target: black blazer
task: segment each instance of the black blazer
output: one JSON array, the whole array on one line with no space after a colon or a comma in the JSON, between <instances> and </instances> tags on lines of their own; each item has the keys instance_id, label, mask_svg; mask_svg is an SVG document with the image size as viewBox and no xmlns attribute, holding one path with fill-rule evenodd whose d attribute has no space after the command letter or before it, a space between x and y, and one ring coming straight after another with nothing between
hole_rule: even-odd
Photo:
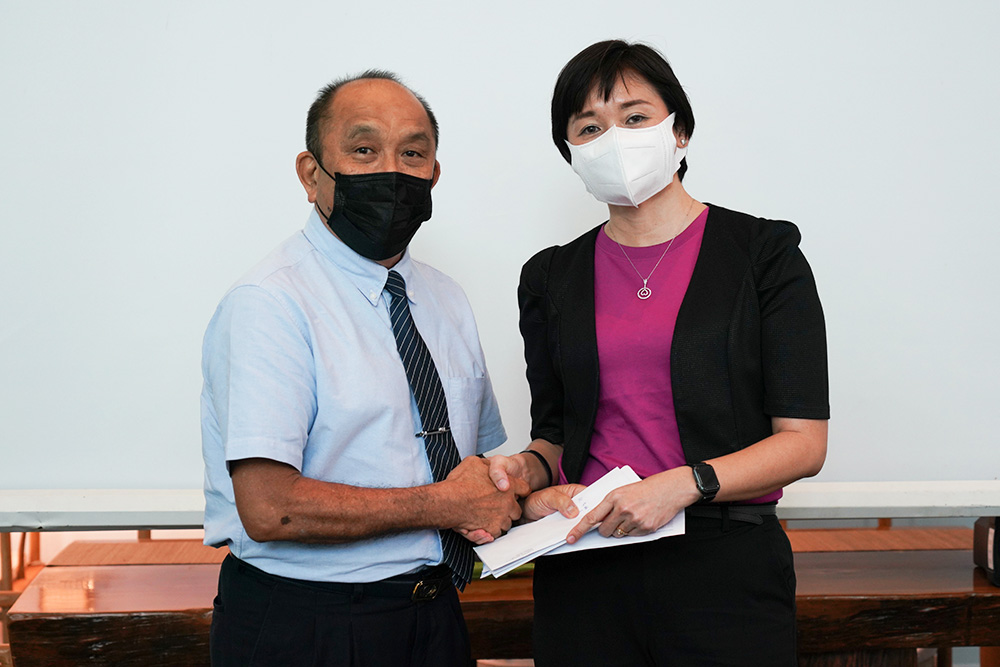
<instances>
[{"instance_id":1,"label":"black blazer","mask_svg":"<svg viewBox=\"0 0 1000 667\"><path fill-rule=\"evenodd\" d=\"M824 318L811 270L798 247L800 235L793 223L761 219L711 205L696 265L677 318L670 357L674 404L683 451L689 464L742 449L771 435L771 416L815 419L829 419L827 364ZM594 297L594 255L599 226L566 245L547 248L530 259L522 269L518 295L531 399L532 437L564 445L562 466L570 482L578 482L587 459L597 406L599 380Z\"/></svg>"}]
</instances>

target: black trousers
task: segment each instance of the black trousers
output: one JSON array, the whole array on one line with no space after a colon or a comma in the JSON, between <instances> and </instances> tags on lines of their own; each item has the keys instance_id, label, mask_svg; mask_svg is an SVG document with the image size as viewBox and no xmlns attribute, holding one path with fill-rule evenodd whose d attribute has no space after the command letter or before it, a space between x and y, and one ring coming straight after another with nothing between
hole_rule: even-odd
<instances>
[{"instance_id":1,"label":"black trousers","mask_svg":"<svg viewBox=\"0 0 1000 667\"><path fill-rule=\"evenodd\" d=\"M687 516L687 534L645 543L542 558L536 562L534 577L534 656L537 667L565 666L626 667L655 666L701 667L706 666L786 667L796 666L795 579L790 544L775 516L765 516L762 526L729 520Z\"/></svg>"},{"instance_id":2,"label":"black trousers","mask_svg":"<svg viewBox=\"0 0 1000 667\"><path fill-rule=\"evenodd\" d=\"M211 660L214 667L241 666L291 667L306 666L467 667L471 664L469 639L455 588L448 582L434 599L412 601L408 595L386 594L375 584L329 584L305 582L270 575L230 555L221 566L218 595L214 602L210 641Z\"/></svg>"}]
</instances>

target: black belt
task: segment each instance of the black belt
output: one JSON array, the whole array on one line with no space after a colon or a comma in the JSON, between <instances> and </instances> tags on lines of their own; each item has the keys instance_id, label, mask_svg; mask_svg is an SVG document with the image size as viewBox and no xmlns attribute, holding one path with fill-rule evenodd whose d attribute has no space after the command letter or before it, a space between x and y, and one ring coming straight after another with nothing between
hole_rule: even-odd
<instances>
[{"instance_id":1,"label":"black belt","mask_svg":"<svg viewBox=\"0 0 1000 667\"><path fill-rule=\"evenodd\" d=\"M256 577L271 581L282 582L328 593L341 594L354 597L364 596L406 598L416 601L432 600L453 586L451 570L448 566L441 564L431 567L425 567L415 572L396 576L374 582L358 583L320 582L294 579L268 573L230 554L227 558L233 559L241 571Z\"/></svg>"},{"instance_id":2,"label":"black belt","mask_svg":"<svg viewBox=\"0 0 1000 667\"><path fill-rule=\"evenodd\" d=\"M688 516L734 520L759 525L763 524L763 517L776 515L776 504L746 505L732 505L706 504L704 505L695 505L687 507L685 511Z\"/></svg>"}]
</instances>

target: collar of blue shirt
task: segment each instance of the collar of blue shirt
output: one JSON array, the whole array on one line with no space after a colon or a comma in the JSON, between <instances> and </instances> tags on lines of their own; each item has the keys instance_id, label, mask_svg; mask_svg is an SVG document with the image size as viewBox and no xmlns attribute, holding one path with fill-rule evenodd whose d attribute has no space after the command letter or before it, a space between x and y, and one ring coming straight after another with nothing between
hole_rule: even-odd
<instances>
[{"instance_id":1,"label":"collar of blue shirt","mask_svg":"<svg viewBox=\"0 0 1000 667\"><path fill-rule=\"evenodd\" d=\"M346 276L373 307L378 305L389 271L380 264L358 254L341 241L327 226L314 208L305 226L303 233L312 245L323 255L343 271ZM416 302L412 278L414 270L408 249L397 264L391 268L402 276L407 285L408 300L412 303Z\"/></svg>"}]
</instances>

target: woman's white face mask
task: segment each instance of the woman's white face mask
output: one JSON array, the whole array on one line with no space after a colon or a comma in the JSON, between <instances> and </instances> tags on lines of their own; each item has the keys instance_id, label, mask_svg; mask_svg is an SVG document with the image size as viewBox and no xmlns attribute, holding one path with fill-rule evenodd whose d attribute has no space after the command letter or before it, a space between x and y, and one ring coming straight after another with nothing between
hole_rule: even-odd
<instances>
[{"instance_id":1,"label":"woman's white face mask","mask_svg":"<svg viewBox=\"0 0 1000 667\"><path fill-rule=\"evenodd\" d=\"M614 205L636 207L669 185L687 152L687 147L679 148L673 132L674 114L670 114L665 120L653 127L629 129L613 126L596 139L580 146L567 143L571 156L571 166L581 178L591 194L600 201Z\"/></svg>"}]
</instances>

